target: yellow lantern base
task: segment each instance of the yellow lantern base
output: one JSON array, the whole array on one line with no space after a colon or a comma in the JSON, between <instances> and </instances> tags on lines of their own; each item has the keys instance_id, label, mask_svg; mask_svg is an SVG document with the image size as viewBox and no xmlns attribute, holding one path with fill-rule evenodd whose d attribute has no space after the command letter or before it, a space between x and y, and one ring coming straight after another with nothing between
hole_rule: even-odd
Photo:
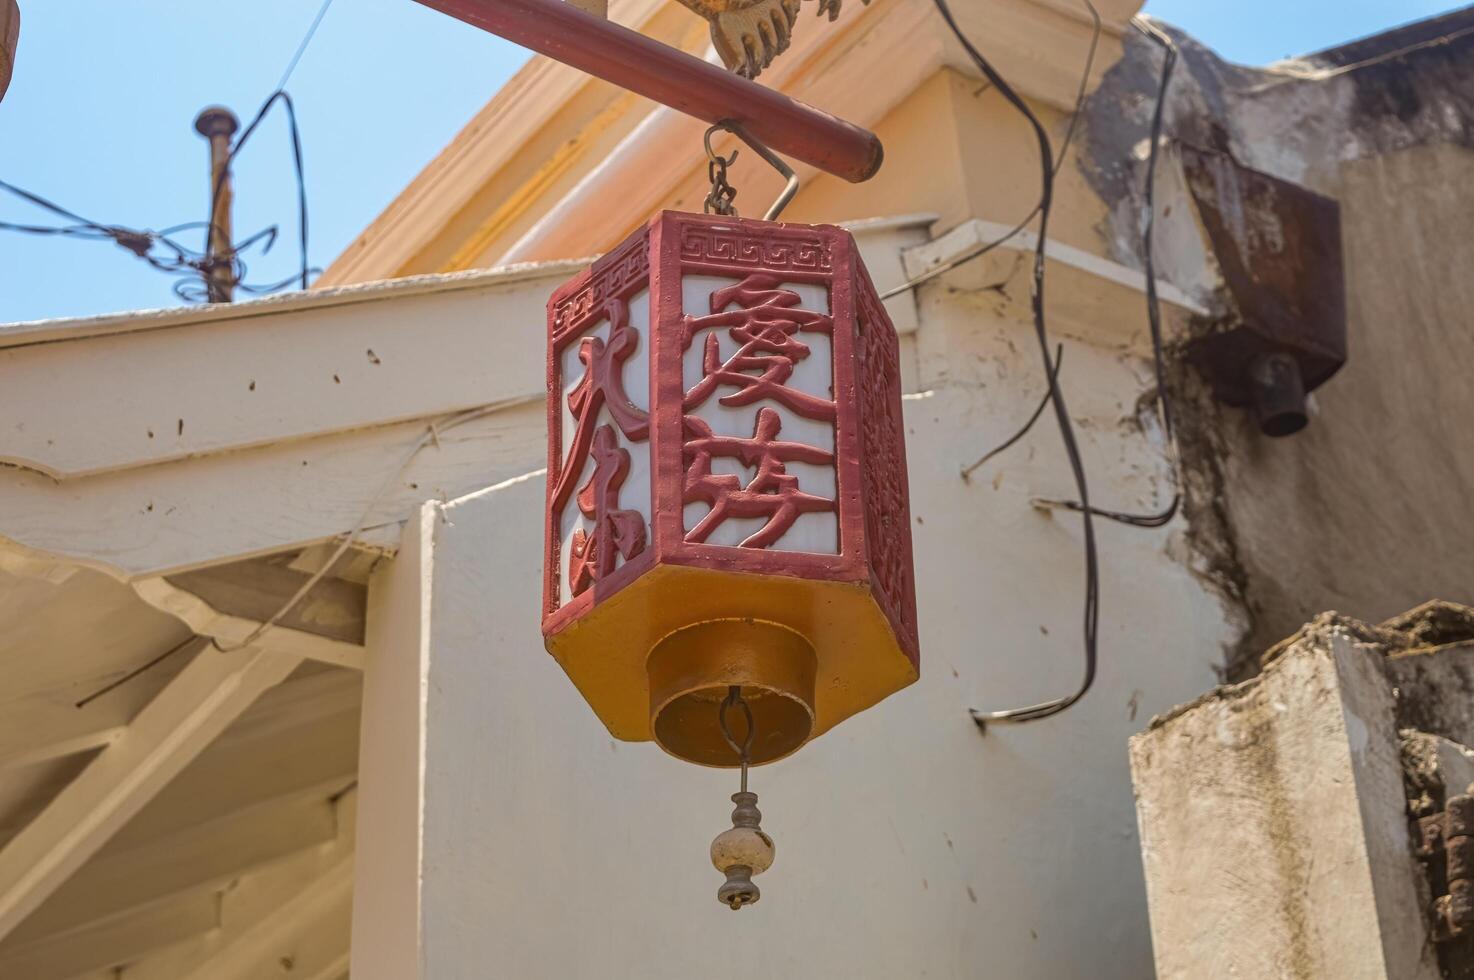
<instances>
[{"instance_id":1,"label":"yellow lantern base","mask_svg":"<svg viewBox=\"0 0 1474 980\"><path fill-rule=\"evenodd\" d=\"M918 679L916 667L904 652L867 583L825 581L660 563L548 639L548 648L613 735L625 741L654 740L674 756L703 765L734 768L739 762L721 734L718 718L720 704L735 683L754 712L753 765L773 761ZM740 740L743 720L729 719Z\"/></svg>"},{"instance_id":2,"label":"yellow lantern base","mask_svg":"<svg viewBox=\"0 0 1474 980\"><path fill-rule=\"evenodd\" d=\"M710 766L732 765L735 753L718 726L711 724L732 687L738 687L752 715L751 764L758 765L784 757L803 745L813 728L816 660L813 648L803 636L783 626L750 618L737 620L715 620L683 628L658 642L647 661L650 691L650 714L653 739L665 750L678 758ZM747 735L745 718L729 718L729 725L739 744Z\"/></svg>"}]
</instances>

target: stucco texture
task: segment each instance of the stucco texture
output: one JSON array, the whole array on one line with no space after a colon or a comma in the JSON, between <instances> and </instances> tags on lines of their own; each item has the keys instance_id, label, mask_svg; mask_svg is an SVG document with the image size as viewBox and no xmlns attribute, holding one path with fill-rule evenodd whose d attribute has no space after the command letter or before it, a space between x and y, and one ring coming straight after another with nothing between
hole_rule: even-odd
<instances>
[{"instance_id":1,"label":"stucco texture","mask_svg":"<svg viewBox=\"0 0 1474 980\"><path fill-rule=\"evenodd\" d=\"M1474 246L1468 235L1474 224L1474 150L1441 143L1345 163L1333 192L1341 199L1349 310L1349 361L1339 374L1314 394L1312 424L1286 441L1263 438L1241 412L1228 417L1224 499L1247 577L1254 621L1253 646L1262 649L1320 610L1333 609L1376 622L1433 597L1468 603L1474 600L1474 510L1468 503L1474 476L1474 335L1469 314L1474 308Z\"/></svg>"}]
</instances>

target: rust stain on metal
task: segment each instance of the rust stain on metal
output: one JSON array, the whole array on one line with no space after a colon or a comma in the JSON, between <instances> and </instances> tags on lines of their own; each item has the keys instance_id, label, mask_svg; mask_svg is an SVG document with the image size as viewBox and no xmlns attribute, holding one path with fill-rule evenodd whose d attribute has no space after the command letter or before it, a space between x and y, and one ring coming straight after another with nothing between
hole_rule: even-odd
<instances>
[{"instance_id":1,"label":"rust stain on metal","mask_svg":"<svg viewBox=\"0 0 1474 980\"><path fill-rule=\"evenodd\" d=\"M1242 166L1227 154L1182 146L1182 156L1188 184L1223 276L1232 314L1190 344L1189 358L1211 383L1216 397L1233 406L1251 402L1251 365L1265 355L1288 354L1298 363L1306 392L1327 381L1347 359L1347 318L1339 204L1300 186Z\"/></svg>"}]
</instances>

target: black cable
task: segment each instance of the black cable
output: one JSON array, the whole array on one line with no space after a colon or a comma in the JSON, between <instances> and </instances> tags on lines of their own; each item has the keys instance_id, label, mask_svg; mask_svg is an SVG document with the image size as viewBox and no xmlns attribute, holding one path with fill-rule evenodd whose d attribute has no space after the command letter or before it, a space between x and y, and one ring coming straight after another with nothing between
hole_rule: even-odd
<instances>
[{"instance_id":1,"label":"black cable","mask_svg":"<svg viewBox=\"0 0 1474 980\"><path fill-rule=\"evenodd\" d=\"M294 280L299 280L301 289L307 289L310 270L308 262L309 247L308 210L300 134L293 101L285 90L278 88L267 98L231 148L212 187L209 219L205 226L207 243L213 229L217 227L219 198L224 181L229 177L231 165L271 108L280 101L286 111L292 148L298 195L300 265L299 274L274 285L254 285L244 282L244 270L232 270L236 287L250 293L260 293L273 291ZM180 292L180 285L176 283L176 292ZM232 255L238 250L233 246Z\"/></svg>"},{"instance_id":2,"label":"black cable","mask_svg":"<svg viewBox=\"0 0 1474 980\"><path fill-rule=\"evenodd\" d=\"M1049 405L1052 393L1047 387L1046 392L1029 418L1019 430L1006 440L968 466L962 469L961 475L964 480L969 480L972 473L991 459L1004 452L1026 436ZM1055 355L1055 378L1057 379L1062 367L1064 349L1062 344L1057 344Z\"/></svg>"},{"instance_id":3,"label":"black cable","mask_svg":"<svg viewBox=\"0 0 1474 980\"><path fill-rule=\"evenodd\" d=\"M1176 516L1181 504L1180 480L1171 399L1167 383L1164 346L1154 255L1154 244L1156 217L1155 198L1156 174L1163 129L1167 93L1179 51L1170 37L1149 22L1135 18L1132 23L1142 33L1163 47L1164 59L1151 126L1144 199L1143 241L1147 304L1159 409L1164 433L1173 464L1175 490L1172 499L1164 510L1154 514L1144 515L1090 508L1094 515L1130 526L1149 529L1165 526ZM1038 504L1080 512L1085 508L1077 501L1037 500Z\"/></svg>"},{"instance_id":4,"label":"black cable","mask_svg":"<svg viewBox=\"0 0 1474 980\"><path fill-rule=\"evenodd\" d=\"M205 293L193 286L209 265L206 255L181 244L171 236L182 230L210 227L207 222L190 222L172 226L161 231L141 230L119 225L105 225L82 216L38 194L0 180L0 189L61 217L71 220L73 224L52 226L0 221L0 230L36 235L66 237L97 241L111 241L159 271L171 274L189 273L186 278L175 284L175 293L190 302L202 300ZM264 240L263 254L269 251L278 233L278 227L273 224L233 246L233 262L240 279L244 278L245 262L239 258L241 252ZM263 292L281 288L299 277L294 276L282 283L268 286L244 286L249 291Z\"/></svg>"},{"instance_id":5,"label":"black cable","mask_svg":"<svg viewBox=\"0 0 1474 980\"><path fill-rule=\"evenodd\" d=\"M75 702L74 707L79 709L135 678L182 650L200 637L193 634L181 642L113 681Z\"/></svg>"},{"instance_id":6,"label":"black cable","mask_svg":"<svg viewBox=\"0 0 1474 980\"><path fill-rule=\"evenodd\" d=\"M1155 180L1163 127L1167 91L1178 54L1175 44L1167 35L1148 23L1135 21L1138 30L1164 47L1165 58L1152 122L1146 179L1143 228L1143 240L1147 303L1159 408L1164 432L1173 463L1174 478L1178 468L1171 399L1166 380L1165 356L1154 258L1155 204ZM1181 492L1178 488L1165 509L1157 513L1142 515L1093 507L1090 512L1096 516L1130 526L1149 529L1165 526L1173 520L1181 506ZM964 479L982 465L1019 441L1029 432L1041 413L1036 411L1023 428L1008 440L963 470ZM1080 512L1082 508L1079 502L1037 498L1035 504ZM1045 403L1052 396L1046 390Z\"/></svg>"},{"instance_id":7,"label":"black cable","mask_svg":"<svg viewBox=\"0 0 1474 980\"><path fill-rule=\"evenodd\" d=\"M1078 496L1086 508L1082 513L1085 559L1085 595L1083 608L1084 676L1076 693L1033 706L999 712L971 712L980 726L990 722L1022 722L1042 719L1060 713L1076 703L1091 688L1096 674L1099 597L1099 571L1093 517L1089 509L1088 482L1064 396L1058 382L1057 369L1051 353L1045 311L1046 245L1054 192L1054 157L1048 132L1031 108L977 49L957 25L946 0L932 0L946 24L978 68L1008 102L1028 121L1038 140L1042 188L1038 215L1040 223L1034 261L1032 300L1034 326L1049 385L1056 421L1075 482Z\"/></svg>"},{"instance_id":8,"label":"black cable","mask_svg":"<svg viewBox=\"0 0 1474 980\"><path fill-rule=\"evenodd\" d=\"M308 47L334 0L324 0L291 58L276 87L231 150L212 190L209 221L178 224L159 232L104 225L85 218L37 194L0 180L0 188L75 223L61 226L47 226L0 221L0 231L113 241L160 271L175 274L186 272L190 274L174 284L174 293L187 302L201 302L208 298L208 291L200 285L211 264L209 253L210 234L217 226L219 193L232 161L274 103L281 101L288 118L298 196L300 267L298 274L274 283L254 284L246 282L248 268L240 254L263 239L262 254L269 253L280 229L274 224L229 247L233 280L237 289L254 294L274 292L296 281L305 291L310 273L321 270L309 267L308 211L301 140L294 104L284 88ZM171 239L173 234L197 228L206 229L206 251L194 251ZM161 246L167 254L155 255L155 248Z\"/></svg>"},{"instance_id":9,"label":"black cable","mask_svg":"<svg viewBox=\"0 0 1474 980\"><path fill-rule=\"evenodd\" d=\"M1072 114L1057 157L1053 164L1053 175L1057 177L1073 141L1086 97L1103 29L1103 22L1092 0L1081 0L1093 20L1093 31ZM912 289L993 251L1010 241L1027 228L1041 211L1037 203L1034 208L1008 232L943 265L921 274L883 293L881 299L887 299Z\"/></svg>"}]
</instances>

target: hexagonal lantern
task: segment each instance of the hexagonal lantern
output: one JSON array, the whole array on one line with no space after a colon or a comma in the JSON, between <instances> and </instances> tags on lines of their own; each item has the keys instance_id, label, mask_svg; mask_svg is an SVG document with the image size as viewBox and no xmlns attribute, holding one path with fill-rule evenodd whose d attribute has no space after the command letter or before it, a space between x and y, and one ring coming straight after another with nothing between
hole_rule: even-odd
<instances>
[{"instance_id":1,"label":"hexagonal lantern","mask_svg":"<svg viewBox=\"0 0 1474 980\"><path fill-rule=\"evenodd\" d=\"M555 293L548 306L549 458L543 624L545 644L616 738L655 741L678 758L710 766L736 766L739 760L718 726L718 705L736 685L752 712L751 764L771 762L918 678L917 628L896 334L846 230L666 211Z\"/></svg>"}]
</instances>

